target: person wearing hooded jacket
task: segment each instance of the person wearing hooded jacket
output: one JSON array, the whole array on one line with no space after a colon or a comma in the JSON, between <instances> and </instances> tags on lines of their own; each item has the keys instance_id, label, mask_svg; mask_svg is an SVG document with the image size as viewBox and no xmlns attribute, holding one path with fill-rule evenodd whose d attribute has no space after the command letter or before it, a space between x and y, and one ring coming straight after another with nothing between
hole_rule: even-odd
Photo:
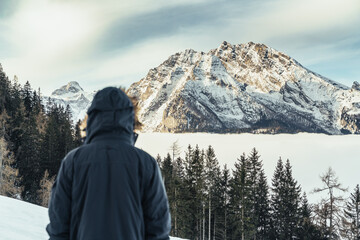
<instances>
[{"instance_id":1,"label":"person wearing hooded jacket","mask_svg":"<svg viewBox=\"0 0 360 240\"><path fill-rule=\"evenodd\" d=\"M170 225L170 217L168 201L158 165L154 158L145 152L135 147L136 135L133 131L134 125L134 109L132 103L125 93L117 88L109 87L97 92L87 112L88 116L86 132L86 139L83 145L67 154L63 160L56 179L53 185L49 207L49 214L50 222L46 228L51 240L135 240L141 239L158 240L169 239Z\"/></svg>"}]
</instances>

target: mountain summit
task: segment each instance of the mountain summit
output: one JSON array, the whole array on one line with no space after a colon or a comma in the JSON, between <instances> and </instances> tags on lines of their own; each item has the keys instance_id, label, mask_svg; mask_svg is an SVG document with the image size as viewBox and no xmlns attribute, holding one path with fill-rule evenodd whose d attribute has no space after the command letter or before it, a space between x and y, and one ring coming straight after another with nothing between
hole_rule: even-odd
<instances>
[{"instance_id":1,"label":"mountain summit","mask_svg":"<svg viewBox=\"0 0 360 240\"><path fill-rule=\"evenodd\" d=\"M277 133L286 132L292 133L299 132L315 132L331 134L354 133L360 133L360 93L357 83L351 88L335 82L309 70L289 56L263 44L250 43L233 45L224 41L218 48L211 50L207 53L190 50L174 54L159 66L149 71L146 77L135 83L129 88L128 93L138 98L140 108L139 117L145 126L143 131L178 132L255 132Z\"/></svg>"},{"instance_id":2,"label":"mountain summit","mask_svg":"<svg viewBox=\"0 0 360 240\"><path fill-rule=\"evenodd\" d=\"M73 119L75 122L84 118L87 110L90 105L93 98L96 92L89 93L84 91L78 82L72 81L67 84L52 92L50 99L56 104L63 106L65 108L68 104L72 113Z\"/></svg>"},{"instance_id":3,"label":"mountain summit","mask_svg":"<svg viewBox=\"0 0 360 240\"><path fill-rule=\"evenodd\" d=\"M83 92L83 90L80 86L78 82L74 81L72 81L58 89L53 92L52 93L53 96L58 95L56 96L60 96L69 93L74 93Z\"/></svg>"}]
</instances>

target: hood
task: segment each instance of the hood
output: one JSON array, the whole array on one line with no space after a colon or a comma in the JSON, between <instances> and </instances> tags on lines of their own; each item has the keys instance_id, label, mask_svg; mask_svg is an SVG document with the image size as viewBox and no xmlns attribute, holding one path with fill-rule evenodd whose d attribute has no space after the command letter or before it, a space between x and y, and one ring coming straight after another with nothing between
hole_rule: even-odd
<instances>
[{"instance_id":1,"label":"hood","mask_svg":"<svg viewBox=\"0 0 360 240\"><path fill-rule=\"evenodd\" d=\"M114 87L108 87L97 92L87 112L88 116L86 131L86 138L85 143L90 143L95 138L100 135L109 134L112 136L122 136L120 137L133 145L136 139L133 131L134 129L134 111L132 102L122 90Z\"/></svg>"}]
</instances>

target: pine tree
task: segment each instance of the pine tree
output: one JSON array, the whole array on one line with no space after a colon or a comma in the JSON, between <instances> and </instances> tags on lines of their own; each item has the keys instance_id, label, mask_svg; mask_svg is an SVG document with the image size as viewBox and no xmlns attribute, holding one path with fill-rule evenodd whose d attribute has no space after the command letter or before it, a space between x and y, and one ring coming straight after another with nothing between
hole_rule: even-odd
<instances>
[{"instance_id":1,"label":"pine tree","mask_svg":"<svg viewBox=\"0 0 360 240\"><path fill-rule=\"evenodd\" d=\"M268 233L267 233L269 226L269 201L267 181L263 170L262 161L260 160L260 156L254 147L248 157L249 167L248 183L249 185L249 193L250 220L251 222L249 232L251 238L255 238L256 235L258 238L267 237Z\"/></svg>"},{"instance_id":2,"label":"pine tree","mask_svg":"<svg viewBox=\"0 0 360 240\"><path fill-rule=\"evenodd\" d=\"M45 128L44 133L41 138L41 164L42 168L41 175L44 175L45 170L49 170L49 176L51 177L55 175L58 171L60 166L61 161L69 151L70 151L75 147L73 135L74 135L74 131L71 122L71 116L69 106L66 110L62 107L53 104L47 107L48 111L47 115L47 119ZM51 104L51 101L48 102Z\"/></svg>"},{"instance_id":3,"label":"pine tree","mask_svg":"<svg viewBox=\"0 0 360 240\"><path fill-rule=\"evenodd\" d=\"M286 199L285 203L286 209L289 214L287 217L287 223L288 227L286 235L287 239L292 239L296 238L297 227L299 220L299 216L301 197L301 189L297 182L292 176L292 168L288 159L285 166Z\"/></svg>"},{"instance_id":4,"label":"pine tree","mask_svg":"<svg viewBox=\"0 0 360 240\"><path fill-rule=\"evenodd\" d=\"M270 214L270 208L269 189L266 177L263 169L261 169L259 173L259 177L258 179L256 197L255 202L256 206L255 210L256 224L256 239L260 240L271 239L269 238L270 232L270 223L271 219Z\"/></svg>"},{"instance_id":5,"label":"pine tree","mask_svg":"<svg viewBox=\"0 0 360 240\"><path fill-rule=\"evenodd\" d=\"M170 212L172 212L175 210L173 205L174 197L174 192L173 173L173 167L171 158L169 152L162 162L162 168L161 166L163 180L168 198L169 203L170 207ZM172 223L173 225L173 220Z\"/></svg>"},{"instance_id":6,"label":"pine tree","mask_svg":"<svg viewBox=\"0 0 360 240\"><path fill-rule=\"evenodd\" d=\"M299 222L299 226L297 235L299 239L305 240L320 239L321 239L321 235L319 230L317 228L312 221L312 212L311 207L308 202L306 193L304 192L302 197L300 213Z\"/></svg>"},{"instance_id":7,"label":"pine tree","mask_svg":"<svg viewBox=\"0 0 360 240\"><path fill-rule=\"evenodd\" d=\"M172 201L173 202L169 204L173 206L172 217L172 222L173 226L172 230L174 235L172 236L181 236L179 235L183 232L181 227L185 225L183 221L184 217L187 213L185 208L184 207L185 203L184 205L185 200L184 197L186 194L184 193L185 189L184 182L184 171L183 160L179 157L173 161L173 180L174 186L173 184L174 197Z\"/></svg>"},{"instance_id":8,"label":"pine tree","mask_svg":"<svg viewBox=\"0 0 360 240\"><path fill-rule=\"evenodd\" d=\"M0 114L2 114L5 110L8 111L9 109L10 102L11 98L10 93L11 84L8 78L3 70L1 63L0 66Z\"/></svg>"},{"instance_id":9,"label":"pine tree","mask_svg":"<svg viewBox=\"0 0 360 240\"><path fill-rule=\"evenodd\" d=\"M233 239L246 239L250 238L253 234L253 227L251 219L251 201L249 193L251 187L249 179L249 166L250 164L244 153L238 160L235 164L235 169L233 172L233 177L231 183L230 202L231 200L231 224L232 222L231 230Z\"/></svg>"},{"instance_id":10,"label":"pine tree","mask_svg":"<svg viewBox=\"0 0 360 240\"><path fill-rule=\"evenodd\" d=\"M345 207L342 220L341 234L343 238L349 239L360 240L360 194L359 183L355 188L353 193L351 193L350 197Z\"/></svg>"},{"instance_id":11,"label":"pine tree","mask_svg":"<svg viewBox=\"0 0 360 240\"><path fill-rule=\"evenodd\" d=\"M75 147L74 142L74 131L72 119L72 115L71 110L69 105L67 105L65 111L60 114L60 118L61 122L60 121L62 138L64 148L63 151L63 156L64 156Z\"/></svg>"},{"instance_id":12,"label":"pine tree","mask_svg":"<svg viewBox=\"0 0 360 240\"><path fill-rule=\"evenodd\" d=\"M81 120L78 120L77 124L76 122L74 137L74 147L78 147L82 145L83 143L83 139L81 135L81 131L82 132L80 125L81 127Z\"/></svg>"},{"instance_id":13,"label":"pine tree","mask_svg":"<svg viewBox=\"0 0 360 240\"><path fill-rule=\"evenodd\" d=\"M229 233L228 235L229 227L230 218L229 220L230 197L230 185L231 179L230 172L226 165L225 165L222 172L220 183L220 202L221 204L219 212L219 225L218 236L220 236L216 239L221 239L225 240L229 239Z\"/></svg>"},{"instance_id":14,"label":"pine tree","mask_svg":"<svg viewBox=\"0 0 360 240\"><path fill-rule=\"evenodd\" d=\"M281 157L278 161L274 174L272 182L273 188L272 187L273 192L271 204L272 206L272 220L273 228L272 237L278 239L292 239L296 238L297 226L299 219L300 188L295 180L293 179L292 174L291 165L288 159L284 167Z\"/></svg>"},{"instance_id":15,"label":"pine tree","mask_svg":"<svg viewBox=\"0 0 360 240\"><path fill-rule=\"evenodd\" d=\"M201 231L203 227L202 220L203 222L204 186L204 157L199 148L197 144L194 150L189 145L185 160L185 169L186 175L185 179L186 195L186 202L185 202L187 209L188 213L185 220L186 224L186 230L185 237L192 239L200 239L203 232Z\"/></svg>"},{"instance_id":16,"label":"pine tree","mask_svg":"<svg viewBox=\"0 0 360 240\"><path fill-rule=\"evenodd\" d=\"M162 160L160 155L158 154L156 157L156 161L159 167L160 169L162 165Z\"/></svg>"},{"instance_id":17,"label":"pine tree","mask_svg":"<svg viewBox=\"0 0 360 240\"><path fill-rule=\"evenodd\" d=\"M214 149L210 145L206 151L205 158L205 189L207 197L207 207L208 223L207 221L208 229L208 239L209 239L216 234L216 215L217 217L216 211L219 207L220 203L219 202L219 195L218 191L220 179L220 169L218 161L216 157Z\"/></svg>"},{"instance_id":18,"label":"pine tree","mask_svg":"<svg viewBox=\"0 0 360 240\"><path fill-rule=\"evenodd\" d=\"M31 86L29 82L27 81L24 86L21 90L21 95L25 108L26 117L30 117L29 116L32 112L33 107L35 104L33 103L33 99Z\"/></svg>"}]
</instances>

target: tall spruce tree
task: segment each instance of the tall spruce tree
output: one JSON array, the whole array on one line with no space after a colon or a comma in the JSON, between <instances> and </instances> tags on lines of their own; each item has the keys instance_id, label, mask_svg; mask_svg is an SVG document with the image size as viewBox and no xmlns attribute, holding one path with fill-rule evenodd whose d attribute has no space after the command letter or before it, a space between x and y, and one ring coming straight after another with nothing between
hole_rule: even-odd
<instances>
[{"instance_id":1,"label":"tall spruce tree","mask_svg":"<svg viewBox=\"0 0 360 240\"><path fill-rule=\"evenodd\" d=\"M220 167L218 161L216 157L215 152L211 145L210 145L206 151L205 158L205 188L207 200L206 209L207 207L207 227L208 225L207 238L212 239L216 234L216 226L217 210L220 204L219 201L219 193L220 171Z\"/></svg>"},{"instance_id":2,"label":"tall spruce tree","mask_svg":"<svg viewBox=\"0 0 360 240\"><path fill-rule=\"evenodd\" d=\"M6 109L6 111L10 110L8 109L10 104L11 99L10 92L11 84L8 78L3 70L1 63L0 65L0 114L2 114Z\"/></svg>"},{"instance_id":3,"label":"tall spruce tree","mask_svg":"<svg viewBox=\"0 0 360 240\"><path fill-rule=\"evenodd\" d=\"M272 238L281 239L297 239L296 233L298 232L297 226L299 219L300 188L295 180L293 179L291 165L288 159L285 165L285 167L280 157L277 164L272 181L272 191L273 191L271 204L272 206L272 219L273 227Z\"/></svg>"},{"instance_id":4,"label":"tall spruce tree","mask_svg":"<svg viewBox=\"0 0 360 240\"><path fill-rule=\"evenodd\" d=\"M183 229L184 223L183 221L184 217L187 213L183 203L185 202L184 197L186 194L184 193L185 189L184 182L184 169L183 162L182 158L178 157L173 162L173 185L174 197L171 204L173 211L171 212L172 218L172 222L173 226L172 230L173 236L178 236L182 237L181 234Z\"/></svg>"},{"instance_id":5,"label":"tall spruce tree","mask_svg":"<svg viewBox=\"0 0 360 240\"><path fill-rule=\"evenodd\" d=\"M36 122L37 115L35 111L33 111L35 105L31 86L28 81L21 90L21 99L22 101L20 111L23 118L21 123L22 135L20 141L18 142L17 161L19 171L19 175L22 179L19 185L23 186L22 198L27 201L34 203L38 203L37 192L39 186L39 182L41 178L41 173L39 149L40 141L40 134L37 127Z\"/></svg>"},{"instance_id":6,"label":"tall spruce tree","mask_svg":"<svg viewBox=\"0 0 360 240\"><path fill-rule=\"evenodd\" d=\"M230 185L231 181L230 170L228 169L226 163L223 168L220 183L220 203L221 203L219 211L219 215L218 234L216 235L217 239L221 239L225 240L229 239L229 226L230 221L229 217L230 205Z\"/></svg>"},{"instance_id":7,"label":"tall spruce tree","mask_svg":"<svg viewBox=\"0 0 360 240\"><path fill-rule=\"evenodd\" d=\"M342 220L341 235L343 238L348 239L360 240L360 193L359 184L358 184L350 195L350 197L346 203L344 211Z\"/></svg>"},{"instance_id":8,"label":"tall spruce tree","mask_svg":"<svg viewBox=\"0 0 360 240\"><path fill-rule=\"evenodd\" d=\"M170 154L168 153L167 155L162 162L161 171L162 169L162 175L166 190L168 194L168 196L171 191L172 185L173 168L172 161Z\"/></svg>"},{"instance_id":9,"label":"tall spruce tree","mask_svg":"<svg viewBox=\"0 0 360 240\"><path fill-rule=\"evenodd\" d=\"M188 214L186 217L186 224L187 222L185 237L192 239L200 239L202 235L202 229L203 225L202 222L203 218L204 190L204 157L199 148L197 144L194 150L189 144L188 150L186 153L185 164L186 178L185 176L186 197L186 201L185 203L187 208Z\"/></svg>"},{"instance_id":10,"label":"tall spruce tree","mask_svg":"<svg viewBox=\"0 0 360 240\"><path fill-rule=\"evenodd\" d=\"M260 156L254 147L248 157L249 167L248 181L249 185L249 203L250 211L249 215L252 229L249 232L251 238L260 238L268 236L269 215L269 201L267 181L263 170L262 161L260 160Z\"/></svg>"},{"instance_id":11,"label":"tall spruce tree","mask_svg":"<svg viewBox=\"0 0 360 240\"><path fill-rule=\"evenodd\" d=\"M270 238L270 228L271 224L270 209L270 202L269 189L266 176L263 169L261 169L259 173L255 203L255 214L256 220L255 218L256 224L256 234L255 238L259 240L271 239Z\"/></svg>"},{"instance_id":12,"label":"tall spruce tree","mask_svg":"<svg viewBox=\"0 0 360 240\"><path fill-rule=\"evenodd\" d=\"M231 229L232 239L247 239L251 237L254 233L253 232L254 226L251 217L252 217L251 210L251 201L249 193L251 187L249 179L249 162L244 153L238 160L235 164L235 168L233 171L233 177L231 183L231 190L230 194L231 198L231 222L232 224Z\"/></svg>"},{"instance_id":13,"label":"tall spruce tree","mask_svg":"<svg viewBox=\"0 0 360 240\"><path fill-rule=\"evenodd\" d=\"M301 205L299 221L298 233L297 234L298 238L304 240L321 239L321 234L320 232L312 221L312 212L311 207L308 202L306 193L304 191L301 201Z\"/></svg>"}]
</instances>

